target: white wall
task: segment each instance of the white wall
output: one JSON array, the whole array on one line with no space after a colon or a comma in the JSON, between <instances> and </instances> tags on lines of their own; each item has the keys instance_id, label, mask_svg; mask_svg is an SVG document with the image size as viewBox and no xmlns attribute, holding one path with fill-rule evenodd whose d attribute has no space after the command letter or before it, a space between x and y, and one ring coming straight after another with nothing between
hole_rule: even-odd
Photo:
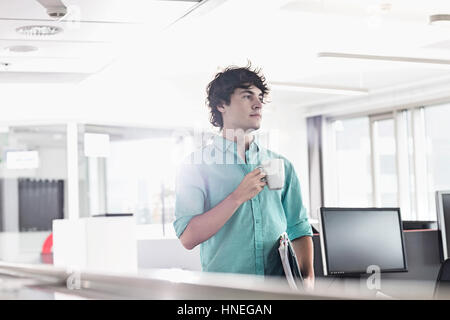
<instances>
[{"instance_id":1,"label":"white wall","mask_svg":"<svg viewBox=\"0 0 450 320\"><path fill-rule=\"evenodd\" d=\"M263 111L263 118L262 129L269 132L274 137L273 142L269 148L278 153L286 157L293 165L296 171L300 181L303 202L309 213L309 178L308 157L307 134L306 118L300 112L296 112L290 108L283 109L283 106L271 106L266 108L268 112Z\"/></svg>"}]
</instances>

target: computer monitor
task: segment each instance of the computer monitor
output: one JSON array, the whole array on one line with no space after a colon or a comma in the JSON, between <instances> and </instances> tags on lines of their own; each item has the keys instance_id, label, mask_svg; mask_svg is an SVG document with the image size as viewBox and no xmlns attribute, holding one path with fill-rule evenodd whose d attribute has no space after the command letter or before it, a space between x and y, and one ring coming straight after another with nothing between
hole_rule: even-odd
<instances>
[{"instance_id":1,"label":"computer monitor","mask_svg":"<svg viewBox=\"0 0 450 320\"><path fill-rule=\"evenodd\" d=\"M448 191L436 191L436 202L437 214L438 228L440 232L441 237L442 249L442 257L444 261L449 258L448 248L450 247L450 242L449 244L450 238L450 190Z\"/></svg>"},{"instance_id":2,"label":"computer monitor","mask_svg":"<svg viewBox=\"0 0 450 320\"><path fill-rule=\"evenodd\" d=\"M369 272L368 267L376 266L380 272L404 272L408 271L400 212L400 208L329 208L321 207L320 212L320 236L322 252L324 275L361 275Z\"/></svg>"}]
</instances>

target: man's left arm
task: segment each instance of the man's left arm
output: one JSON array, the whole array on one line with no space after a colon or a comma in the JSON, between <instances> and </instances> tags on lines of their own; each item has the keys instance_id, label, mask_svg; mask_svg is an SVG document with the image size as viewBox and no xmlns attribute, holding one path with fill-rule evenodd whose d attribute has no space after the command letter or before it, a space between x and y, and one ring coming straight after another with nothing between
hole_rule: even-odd
<instances>
[{"instance_id":1,"label":"man's left arm","mask_svg":"<svg viewBox=\"0 0 450 320\"><path fill-rule=\"evenodd\" d=\"M292 242L304 280L305 287L311 290L314 286L313 249L312 234L312 230L307 217L306 209L303 204L299 180L295 171L292 165L289 161L286 161L286 184L282 194L282 201L287 220L287 233Z\"/></svg>"},{"instance_id":2,"label":"man's left arm","mask_svg":"<svg viewBox=\"0 0 450 320\"><path fill-rule=\"evenodd\" d=\"M304 281L306 288L310 289L314 289L314 281L315 279L313 263L314 257L313 242L311 236L304 236L293 240L292 244L299 263L300 270L301 270Z\"/></svg>"}]
</instances>

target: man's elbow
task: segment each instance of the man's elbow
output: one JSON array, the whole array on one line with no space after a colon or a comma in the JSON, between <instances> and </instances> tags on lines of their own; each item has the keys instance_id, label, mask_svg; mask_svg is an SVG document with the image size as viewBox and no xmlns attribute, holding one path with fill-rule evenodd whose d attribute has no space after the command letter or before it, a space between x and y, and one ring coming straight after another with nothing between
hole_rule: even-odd
<instances>
[{"instance_id":1,"label":"man's elbow","mask_svg":"<svg viewBox=\"0 0 450 320\"><path fill-rule=\"evenodd\" d=\"M191 250L195 248L196 246L196 244L192 241L191 241L187 235L183 232L179 238L184 248L188 249L186 250Z\"/></svg>"},{"instance_id":2,"label":"man's elbow","mask_svg":"<svg viewBox=\"0 0 450 320\"><path fill-rule=\"evenodd\" d=\"M181 242L184 248L188 249L186 250L191 250L195 248L195 245L194 244L182 241Z\"/></svg>"}]
</instances>

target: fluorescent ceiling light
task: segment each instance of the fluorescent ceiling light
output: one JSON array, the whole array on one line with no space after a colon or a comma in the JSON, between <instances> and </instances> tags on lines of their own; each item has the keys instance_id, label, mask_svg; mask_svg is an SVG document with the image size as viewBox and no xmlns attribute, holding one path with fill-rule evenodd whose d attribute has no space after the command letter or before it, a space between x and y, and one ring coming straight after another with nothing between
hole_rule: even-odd
<instances>
[{"instance_id":1,"label":"fluorescent ceiling light","mask_svg":"<svg viewBox=\"0 0 450 320\"><path fill-rule=\"evenodd\" d=\"M412 57L390 56L373 55L363 54L340 53L338 52L322 52L318 53L318 58L340 58L349 59L372 60L378 61L397 62L402 62L424 64L431 64L446 65L450 65L450 60L446 59L440 59L418 58Z\"/></svg>"},{"instance_id":2,"label":"fluorescent ceiling light","mask_svg":"<svg viewBox=\"0 0 450 320\"><path fill-rule=\"evenodd\" d=\"M301 83L276 82L270 82L270 86L277 89L289 91L303 92L316 93L328 94L345 95L364 95L369 93L368 89L363 88L340 86L320 85Z\"/></svg>"},{"instance_id":3,"label":"fluorescent ceiling light","mask_svg":"<svg viewBox=\"0 0 450 320\"><path fill-rule=\"evenodd\" d=\"M431 15L429 18L429 22L431 25L450 26L450 14L434 14L436 15Z\"/></svg>"}]
</instances>

